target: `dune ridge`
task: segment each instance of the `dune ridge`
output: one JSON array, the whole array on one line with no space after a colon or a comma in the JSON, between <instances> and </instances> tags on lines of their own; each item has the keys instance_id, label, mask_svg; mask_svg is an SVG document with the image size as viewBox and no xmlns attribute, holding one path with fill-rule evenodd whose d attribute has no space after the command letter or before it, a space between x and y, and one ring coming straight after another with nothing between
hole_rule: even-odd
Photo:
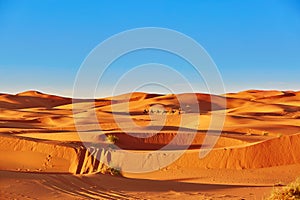
<instances>
[{"instance_id":1,"label":"dune ridge","mask_svg":"<svg viewBox=\"0 0 300 200\"><path fill-rule=\"evenodd\" d=\"M92 147L85 147L80 143L70 143L54 141L47 141L35 139L3 135L0 135L0 152L3 154L0 158L1 163L0 170L32 172L70 173L73 174L87 174L101 172L105 172L104 159L107 159L107 154L110 153L103 148L99 149Z\"/></svg>"}]
</instances>

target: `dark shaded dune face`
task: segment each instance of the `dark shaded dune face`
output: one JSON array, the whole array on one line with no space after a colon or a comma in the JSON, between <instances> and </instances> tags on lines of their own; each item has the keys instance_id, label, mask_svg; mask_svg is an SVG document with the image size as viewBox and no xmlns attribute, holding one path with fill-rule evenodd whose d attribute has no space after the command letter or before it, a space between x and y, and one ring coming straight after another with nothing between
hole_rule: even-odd
<instances>
[{"instance_id":1,"label":"dark shaded dune face","mask_svg":"<svg viewBox=\"0 0 300 200\"><path fill-rule=\"evenodd\" d=\"M283 92L283 95L279 95L279 96L284 97L295 97L296 96L295 92L294 92L286 91L288 92Z\"/></svg>"},{"instance_id":2,"label":"dark shaded dune face","mask_svg":"<svg viewBox=\"0 0 300 200\"><path fill-rule=\"evenodd\" d=\"M162 96L164 95L156 94L146 94L144 98L145 99L149 99Z\"/></svg>"},{"instance_id":3,"label":"dark shaded dune face","mask_svg":"<svg viewBox=\"0 0 300 200\"><path fill-rule=\"evenodd\" d=\"M175 150L196 149L204 148L203 143L206 133L197 133L197 134L185 132L173 132L167 131L169 132L160 132L156 134L154 133L130 133L130 135L123 132L119 132L108 134L106 135L115 135L118 139L115 144L117 146L121 149L126 150L152 150L152 151L161 149L166 150ZM226 147L246 144L246 142L236 139L221 137L218 141L214 148ZM98 141L105 141L104 135L98 136ZM210 136L213 137L218 137L216 136Z\"/></svg>"},{"instance_id":4,"label":"dark shaded dune face","mask_svg":"<svg viewBox=\"0 0 300 200\"><path fill-rule=\"evenodd\" d=\"M257 97L256 100L263 101L270 101L268 100L277 101L292 100L295 98L297 98L297 95L293 92L282 92L281 94L270 96L265 96Z\"/></svg>"},{"instance_id":5,"label":"dark shaded dune face","mask_svg":"<svg viewBox=\"0 0 300 200\"><path fill-rule=\"evenodd\" d=\"M154 94L149 94L141 92L134 92L132 93L128 93L124 94L111 97L107 98L108 99L114 101L120 102L137 101L149 98L152 98L158 95Z\"/></svg>"}]
</instances>

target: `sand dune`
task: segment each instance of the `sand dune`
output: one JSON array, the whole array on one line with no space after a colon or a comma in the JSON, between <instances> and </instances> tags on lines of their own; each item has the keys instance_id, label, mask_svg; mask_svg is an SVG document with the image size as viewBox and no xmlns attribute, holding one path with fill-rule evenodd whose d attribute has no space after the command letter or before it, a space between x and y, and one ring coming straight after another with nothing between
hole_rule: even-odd
<instances>
[{"instance_id":1,"label":"sand dune","mask_svg":"<svg viewBox=\"0 0 300 200\"><path fill-rule=\"evenodd\" d=\"M72 103L70 98L65 98L57 96L44 94L41 93L36 91L27 91L29 92L25 92L14 95L8 95L4 94L0 95L0 107L3 108L13 109L28 108L42 107L43 108L51 108L60 105L68 104Z\"/></svg>"},{"instance_id":2,"label":"sand dune","mask_svg":"<svg viewBox=\"0 0 300 200\"><path fill-rule=\"evenodd\" d=\"M93 100L89 99L73 99L33 91L29 91L13 95L0 93L0 172L5 178L0 182L1 194L5 199L21 198L26 197L4 183L19 180L21 189L29 190L27 198L36 198L33 188L40 187L42 196L51 191L53 198L104 199L139 199L143 197L150 199L162 199L168 195L170 199L197 199L201 198L224 199L235 199L239 198L254 199L267 195L273 184L291 181L300 174L300 154L297 148L300 144L300 92L251 90L221 95L195 94L164 95L144 93L140 92ZM129 152L150 153L165 147L176 137L176 141L165 150L171 155L188 144L189 147L182 156L168 167L159 169L155 172L138 174L124 173L125 178L98 175L106 172L105 160L113 160L121 166L126 164L126 156L123 151L108 149L109 144L105 139L105 135L114 135L118 137L116 145ZM205 135L211 123L212 114L221 115L224 110L226 117L222 133L212 151L204 159L199 159L199 148L206 149L203 143ZM188 121L196 119L195 115L199 117L199 127L192 127L187 124L180 124L183 117ZM74 118L82 120L81 131L77 133ZM152 191L145 191L131 185L146 184ZM255 187L256 193L248 186L266 185L266 188ZM191 143L186 139L188 135L195 136ZM121 189L117 182L122 182L127 186ZM77 186L67 183L71 180L77 182ZM48 184L42 181L34 182L38 179L47 180ZM107 183L110 187L103 187L102 183ZM182 182L193 182L191 185ZM244 180L241 176L248 177ZM272 172L273 176L267 175ZM237 187L231 185L242 185Z\"/></svg>"}]
</instances>

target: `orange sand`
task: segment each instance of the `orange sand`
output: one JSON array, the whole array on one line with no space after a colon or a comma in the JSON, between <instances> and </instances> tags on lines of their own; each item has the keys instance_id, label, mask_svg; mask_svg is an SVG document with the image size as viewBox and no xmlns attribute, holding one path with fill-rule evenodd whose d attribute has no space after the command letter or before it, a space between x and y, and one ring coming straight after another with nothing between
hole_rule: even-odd
<instances>
[{"instance_id":1,"label":"orange sand","mask_svg":"<svg viewBox=\"0 0 300 200\"><path fill-rule=\"evenodd\" d=\"M0 93L0 199L161 199L260 199L268 195L273 186L290 182L300 175L300 152L298 148L300 144L300 92L286 91L267 91L251 90L238 93L231 93L211 98L206 94L197 94L198 104L193 104L190 100L192 94L168 95L162 95L139 93L129 94L97 100L92 105L90 100L76 100L77 117L84 117L85 121L83 127L86 133L78 134L74 124L74 116L72 110L72 99L30 91L14 95ZM162 148L167 144L178 134L188 134L192 132L196 133L194 140L188 150L177 160L170 165L153 172L139 174L135 173L123 173L123 177L116 177L108 175L102 175L103 165L97 161L83 145L80 139L84 134L85 141L105 144L103 133L116 135L119 139L116 143L120 148L137 152L149 152ZM221 135L213 149L205 158L199 160L199 149L202 145L205 134L211 121L211 113L222 111L226 112L225 124ZM193 111L200 106L201 113L199 117L200 123L198 128L184 127L178 132L182 115L188 118L198 114ZM152 105L160 105L170 112L173 108L174 113L149 115L143 112L145 108L149 109ZM129 136L117 125L111 110L117 111L117 116L123 127L133 135ZM160 121L163 116L165 121L164 127L155 136L156 124L150 121ZM174 145L167 151L176 151L177 146L185 143L184 138ZM98 121L89 120L93 110L96 110ZM124 108L128 99L130 108L129 115ZM178 99L186 106L178 114L180 105ZM98 149L94 156L100 156L105 153ZM140 128L133 128L129 117ZM211 111L211 105L215 105L216 111ZM221 103L226 97L227 106ZM134 135L142 135L147 138L138 138ZM100 133L98 122L102 128Z\"/></svg>"}]
</instances>

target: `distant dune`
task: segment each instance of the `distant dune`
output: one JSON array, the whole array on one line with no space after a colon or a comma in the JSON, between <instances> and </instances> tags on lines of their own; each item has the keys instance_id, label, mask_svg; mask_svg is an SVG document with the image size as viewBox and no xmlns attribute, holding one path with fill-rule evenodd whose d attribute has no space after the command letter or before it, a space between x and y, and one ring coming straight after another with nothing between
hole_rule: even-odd
<instances>
[{"instance_id":1,"label":"distant dune","mask_svg":"<svg viewBox=\"0 0 300 200\"><path fill-rule=\"evenodd\" d=\"M44 200L50 192L53 199L92 199L166 199L168 195L172 199L257 199L267 195L273 185L288 183L300 175L300 92L290 91L277 91L250 90L237 93L230 93L222 95L196 94L162 95L139 92L94 100L88 99L72 99L43 93L36 91L29 91L13 95L0 93L0 173L3 178L0 182L0 196L6 199L31 199L40 197ZM137 174L124 172L122 177L114 177L97 174L107 172L108 166L103 165L103 159L118 159L116 151L110 151L104 135L115 135L118 139L115 144L126 151L149 152L160 149L169 144L178 133L183 136L166 150L171 153L188 144L184 135L195 133L195 137L183 155L169 166L150 173ZM199 150L202 145L211 121L212 113L226 112L225 122L222 133L212 151L204 159L199 159ZM180 126L182 117L191 118L199 114L199 127ZM74 121L74 117L84 120L82 127L86 132L78 133ZM140 189L134 183L146 185L154 189L144 190ZM159 133L155 134L159 123L163 118L165 122ZM13 188L14 181L22 183L18 185L20 192ZM120 164L126 164L126 160L113 160ZM92 120L94 110L98 121ZM41 188L39 193L34 192L36 188ZM197 102L191 101L196 96ZM119 187L118 182L125 184ZM76 181L75 185L69 181ZM126 108L128 102L129 112ZM117 123L118 119L122 127Z\"/></svg>"}]
</instances>

